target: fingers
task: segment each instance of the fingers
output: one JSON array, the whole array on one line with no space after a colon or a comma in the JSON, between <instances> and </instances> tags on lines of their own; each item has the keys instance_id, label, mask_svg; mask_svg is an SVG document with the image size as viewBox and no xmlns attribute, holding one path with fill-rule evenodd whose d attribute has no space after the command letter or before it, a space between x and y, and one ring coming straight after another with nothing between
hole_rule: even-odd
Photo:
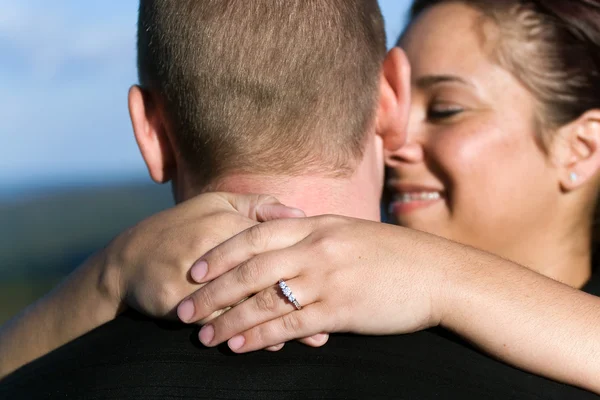
<instances>
[{"instance_id":1,"label":"fingers","mask_svg":"<svg viewBox=\"0 0 600 400\"><path fill-rule=\"evenodd\" d=\"M201 283L214 279L258 254L289 247L303 240L310 233L311 219L293 220L287 219L262 223L249 228L211 250L190 268L190 275L196 282Z\"/></svg>"},{"instance_id":2,"label":"fingers","mask_svg":"<svg viewBox=\"0 0 600 400\"><path fill-rule=\"evenodd\" d=\"M241 300L272 286L281 279L292 279L296 277L302 265L303 254L298 255L295 251L287 249L257 255L234 269L225 273L192 294L181 303L178 308L178 315L183 322L191 323L207 317L213 312L237 303Z\"/></svg>"},{"instance_id":3,"label":"fingers","mask_svg":"<svg viewBox=\"0 0 600 400\"><path fill-rule=\"evenodd\" d=\"M312 336L308 338L299 339L299 342L312 347L320 347L326 344L329 338L329 334L325 333L321 333ZM267 347L265 350L275 352L281 350L284 346L284 344L279 344L279 345Z\"/></svg>"},{"instance_id":4,"label":"fingers","mask_svg":"<svg viewBox=\"0 0 600 400\"><path fill-rule=\"evenodd\" d=\"M327 316L326 308L320 302L316 302L305 307L301 310L289 313L279 318L266 322L230 339L227 343L233 352L240 353L253 351L272 346L292 340L317 335L325 331L333 331Z\"/></svg>"},{"instance_id":5,"label":"fingers","mask_svg":"<svg viewBox=\"0 0 600 400\"><path fill-rule=\"evenodd\" d=\"M290 218L299 218L306 217L306 214L302 210L295 208L288 207L282 204L264 204L256 207L256 221L263 222L277 219Z\"/></svg>"},{"instance_id":6,"label":"fingers","mask_svg":"<svg viewBox=\"0 0 600 400\"><path fill-rule=\"evenodd\" d=\"M271 346L266 348L265 350L275 352L281 350L284 346L284 344L278 344L280 345Z\"/></svg>"},{"instance_id":7,"label":"fingers","mask_svg":"<svg viewBox=\"0 0 600 400\"><path fill-rule=\"evenodd\" d=\"M209 346L217 345L231 338L236 335L268 321L275 319L296 310L296 308L281 291L279 285L273 285L257 294L223 314L201 329L199 337L203 344ZM287 283L297 301L303 306L311 304L317 299L317 293L305 279L291 279ZM319 344L308 339L306 343L318 345Z\"/></svg>"},{"instance_id":8,"label":"fingers","mask_svg":"<svg viewBox=\"0 0 600 400\"><path fill-rule=\"evenodd\" d=\"M274 196L258 194L243 195L228 193L221 193L240 214L260 222L277 219L286 218L298 218L307 216L303 211L295 208L288 207L280 203Z\"/></svg>"},{"instance_id":9,"label":"fingers","mask_svg":"<svg viewBox=\"0 0 600 400\"><path fill-rule=\"evenodd\" d=\"M325 333L320 333L318 334L317 334L307 338L299 339L300 342L311 347L320 347L326 344L329 338L329 334Z\"/></svg>"}]
</instances>

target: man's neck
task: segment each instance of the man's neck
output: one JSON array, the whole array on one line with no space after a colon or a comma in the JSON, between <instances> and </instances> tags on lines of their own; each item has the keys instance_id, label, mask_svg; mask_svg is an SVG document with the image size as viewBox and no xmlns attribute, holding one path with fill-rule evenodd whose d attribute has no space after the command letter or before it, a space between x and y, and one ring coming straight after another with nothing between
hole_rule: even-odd
<instances>
[{"instance_id":1,"label":"man's neck","mask_svg":"<svg viewBox=\"0 0 600 400\"><path fill-rule=\"evenodd\" d=\"M379 221L380 217L379 201L380 191L376 182L356 182L356 177L344 178L332 178L317 176L275 176L253 175L232 175L221 178L207 189L185 193L184 197L189 198L206 191L221 191L244 194L252 193L273 195L285 205L301 209L309 216L328 214L335 214L364 219Z\"/></svg>"}]
</instances>

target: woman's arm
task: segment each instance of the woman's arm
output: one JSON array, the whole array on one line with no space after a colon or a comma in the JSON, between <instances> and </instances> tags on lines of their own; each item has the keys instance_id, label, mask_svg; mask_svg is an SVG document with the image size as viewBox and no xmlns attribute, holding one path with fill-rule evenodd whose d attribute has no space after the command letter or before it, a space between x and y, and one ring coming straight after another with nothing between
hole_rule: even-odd
<instances>
[{"instance_id":1,"label":"woman's arm","mask_svg":"<svg viewBox=\"0 0 600 400\"><path fill-rule=\"evenodd\" d=\"M600 393L600 299L571 288L516 264L484 252L428 234L395 226L335 216L323 216L297 220L275 221L255 226L227 241L202 257L208 263L208 274L198 282L210 282L187 300L193 302L195 312L188 322L208 315L216 309L250 295L255 295L202 328L199 339L211 347L227 340L234 351L244 352L318 333L348 331L361 334L400 334L440 325L457 333L503 361L535 373ZM299 311L283 297L275 282L284 278L303 309Z\"/></svg>"},{"instance_id":2,"label":"woman's arm","mask_svg":"<svg viewBox=\"0 0 600 400\"><path fill-rule=\"evenodd\" d=\"M103 250L89 259L46 296L30 306L0 328L0 378L32 360L113 319L127 304L151 316L176 318L174 310L181 299L197 290L200 286L187 279L188 270L196 259L215 245L262 220L286 217L303 216L303 212L282 206L277 200L269 196L249 195L231 195L223 193L208 193L200 196L149 218L120 235Z\"/></svg>"},{"instance_id":3,"label":"woman's arm","mask_svg":"<svg viewBox=\"0 0 600 400\"><path fill-rule=\"evenodd\" d=\"M464 257L458 251L452 255L455 260L460 262L460 267L449 273L443 306L441 325L474 343L488 353L504 361L534 373L600 393L600 298L577 290L516 264L469 248Z\"/></svg>"},{"instance_id":4,"label":"woman's arm","mask_svg":"<svg viewBox=\"0 0 600 400\"><path fill-rule=\"evenodd\" d=\"M0 332L0 378L38 357L45 354L67 342L113 319L119 312L120 304L111 294L105 284L101 273L106 257L102 251L92 257L48 294L24 310L1 327Z\"/></svg>"}]
</instances>

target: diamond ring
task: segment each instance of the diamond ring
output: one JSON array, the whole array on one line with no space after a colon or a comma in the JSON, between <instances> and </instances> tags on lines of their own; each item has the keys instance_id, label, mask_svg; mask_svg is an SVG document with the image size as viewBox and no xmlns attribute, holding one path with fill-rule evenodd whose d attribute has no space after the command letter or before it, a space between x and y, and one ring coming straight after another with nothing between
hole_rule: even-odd
<instances>
[{"instance_id":1,"label":"diamond ring","mask_svg":"<svg viewBox=\"0 0 600 400\"><path fill-rule=\"evenodd\" d=\"M296 299L293 294L291 290L287 285L283 279L279 280L279 287L281 288L282 292L287 298L297 309L297 310L301 310L303 308L302 307Z\"/></svg>"}]
</instances>

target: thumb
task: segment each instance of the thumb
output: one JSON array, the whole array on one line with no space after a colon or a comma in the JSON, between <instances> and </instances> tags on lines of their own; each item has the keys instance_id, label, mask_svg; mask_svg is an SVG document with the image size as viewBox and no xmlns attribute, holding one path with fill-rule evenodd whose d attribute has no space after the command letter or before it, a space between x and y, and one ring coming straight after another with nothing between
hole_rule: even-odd
<instances>
[{"instance_id":1,"label":"thumb","mask_svg":"<svg viewBox=\"0 0 600 400\"><path fill-rule=\"evenodd\" d=\"M256 213L257 221L262 222L278 219L289 218L302 218L307 216L303 211L299 209L286 206L282 204L260 204L256 209Z\"/></svg>"},{"instance_id":2,"label":"thumb","mask_svg":"<svg viewBox=\"0 0 600 400\"><path fill-rule=\"evenodd\" d=\"M288 207L279 202L279 200L273 196L269 195L255 194L243 195L227 193L225 195L232 206L241 214L247 217L255 220L259 222L263 222L271 220L286 218L299 218L306 217L305 213L301 210L296 208Z\"/></svg>"}]
</instances>

